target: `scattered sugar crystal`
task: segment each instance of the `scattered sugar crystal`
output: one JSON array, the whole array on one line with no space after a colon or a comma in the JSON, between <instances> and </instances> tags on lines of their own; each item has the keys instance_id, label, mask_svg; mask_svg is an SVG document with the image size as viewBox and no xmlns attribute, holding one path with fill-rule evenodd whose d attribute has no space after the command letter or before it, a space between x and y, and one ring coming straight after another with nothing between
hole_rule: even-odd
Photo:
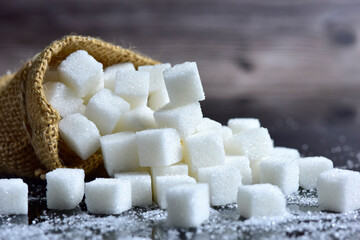
<instances>
[{"instance_id":1,"label":"scattered sugar crystal","mask_svg":"<svg viewBox=\"0 0 360 240\"><path fill-rule=\"evenodd\" d=\"M176 186L168 190L166 195L167 199L168 206L167 211L168 212L167 221L168 225L175 227L180 227L184 228L193 227L198 227L205 221L209 218L210 213L209 198L209 188L207 184L185 184L183 185Z\"/></svg>"},{"instance_id":2,"label":"scattered sugar crystal","mask_svg":"<svg viewBox=\"0 0 360 240\"><path fill-rule=\"evenodd\" d=\"M149 95L148 104L148 105L152 110L156 111L168 104L170 102L166 88L161 88L163 89L158 90L153 93Z\"/></svg>"},{"instance_id":3,"label":"scattered sugar crystal","mask_svg":"<svg viewBox=\"0 0 360 240\"><path fill-rule=\"evenodd\" d=\"M228 125L232 130L233 133L236 134L246 130L257 128L260 128L260 122L258 119L252 118L233 118L228 120Z\"/></svg>"},{"instance_id":4,"label":"scattered sugar crystal","mask_svg":"<svg viewBox=\"0 0 360 240\"><path fill-rule=\"evenodd\" d=\"M47 205L48 209L67 210L73 209L77 207L82 200L84 195L84 183L85 173L83 169L58 168L46 174L47 189L46 193Z\"/></svg>"},{"instance_id":5,"label":"scattered sugar crystal","mask_svg":"<svg viewBox=\"0 0 360 240\"><path fill-rule=\"evenodd\" d=\"M178 132L182 138L183 138L195 132L197 125L201 122L203 117L200 104L198 102L176 108L170 108L170 105L165 106L154 113L154 116L157 127L168 127L175 128Z\"/></svg>"},{"instance_id":6,"label":"scattered sugar crystal","mask_svg":"<svg viewBox=\"0 0 360 240\"><path fill-rule=\"evenodd\" d=\"M264 160L260 163L260 183L269 183L277 186L281 189L285 196L297 191L299 187L299 168L297 162L292 159L288 159L274 158L271 157Z\"/></svg>"},{"instance_id":7,"label":"scattered sugar crystal","mask_svg":"<svg viewBox=\"0 0 360 240\"><path fill-rule=\"evenodd\" d=\"M245 185L252 184L252 172L250 167L250 163L247 157L245 156L226 156L225 159L225 165L235 167L240 170L242 178L242 184Z\"/></svg>"},{"instance_id":8,"label":"scattered sugar crystal","mask_svg":"<svg viewBox=\"0 0 360 240\"><path fill-rule=\"evenodd\" d=\"M198 133L202 132L206 132L213 131L218 132L222 134L222 125L218 122L209 118L202 118L201 122L199 124L196 128L196 132Z\"/></svg>"},{"instance_id":9,"label":"scattered sugar crystal","mask_svg":"<svg viewBox=\"0 0 360 240\"><path fill-rule=\"evenodd\" d=\"M44 90L47 101L51 104L51 106L57 110L62 117L72 114L80 112L83 107L85 107L83 104L83 100L79 97L74 94L70 88L69 88L64 84L60 82L48 82L44 84Z\"/></svg>"},{"instance_id":10,"label":"scattered sugar crystal","mask_svg":"<svg viewBox=\"0 0 360 240\"><path fill-rule=\"evenodd\" d=\"M101 135L111 134L114 130L116 125L121 117L129 110L130 106L127 102L120 97L115 95L108 89L104 89L97 93L90 99L88 104L86 110L85 116L90 120L94 122L100 131Z\"/></svg>"},{"instance_id":11,"label":"scattered sugar crystal","mask_svg":"<svg viewBox=\"0 0 360 240\"><path fill-rule=\"evenodd\" d=\"M26 183L24 183L22 179L0 179L0 214L28 214L28 187Z\"/></svg>"},{"instance_id":12,"label":"scattered sugar crystal","mask_svg":"<svg viewBox=\"0 0 360 240\"><path fill-rule=\"evenodd\" d=\"M182 157L181 141L179 135L175 129L169 128L163 128L161 129L150 129L142 131L136 133L136 137L139 159L140 166L144 167L167 166L181 161Z\"/></svg>"},{"instance_id":13,"label":"scattered sugar crystal","mask_svg":"<svg viewBox=\"0 0 360 240\"><path fill-rule=\"evenodd\" d=\"M254 185L242 186L238 188L237 201L238 211L240 215L246 218L256 217L275 216L284 215L287 213L286 208L286 202L285 198L280 189L276 186L269 184L256 184Z\"/></svg>"},{"instance_id":14,"label":"scattered sugar crystal","mask_svg":"<svg viewBox=\"0 0 360 240\"><path fill-rule=\"evenodd\" d=\"M115 174L115 178L123 180L128 180L131 184L132 206L147 206L152 204L152 190L151 177L149 173L147 172L130 172L126 173L117 173Z\"/></svg>"},{"instance_id":15,"label":"scattered sugar crystal","mask_svg":"<svg viewBox=\"0 0 360 240\"><path fill-rule=\"evenodd\" d=\"M112 65L104 69L104 80L105 88L109 89L113 91L115 90L115 86L116 74L118 71L124 71L122 72L129 71L134 71L135 73L135 68L133 64L134 63L129 62L125 63L120 63Z\"/></svg>"},{"instance_id":16,"label":"scattered sugar crystal","mask_svg":"<svg viewBox=\"0 0 360 240\"><path fill-rule=\"evenodd\" d=\"M100 139L102 154L105 168L109 176L114 176L114 173L119 172L129 171L133 171L139 168L139 156L138 158L136 139L135 133L131 132L121 132L113 134L104 136L103 135Z\"/></svg>"},{"instance_id":17,"label":"scattered sugar crystal","mask_svg":"<svg viewBox=\"0 0 360 240\"><path fill-rule=\"evenodd\" d=\"M300 154L298 150L296 149L284 147L274 147L274 149L271 155L273 157L287 158L292 159L296 159L300 158Z\"/></svg>"},{"instance_id":18,"label":"scattered sugar crystal","mask_svg":"<svg viewBox=\"0 0 360 240\"><path fill-rule=\"evenodd\" d=\"M163 63L165 64L150 65L140 66L138 67L138 71L143 72L148 72L150 75L150 79L149 77L150 82L149 89L149 93L151 94L162 89L166 88L165 85L163 74L164 70L171 68L171 64L169 63Z\"/></svg>"},{"instance_id":19,"label":"scattered sugar crystal","mask_svg":"<svg viewBox=\"0 0 360 240\"><path fill-rule=\"evenodd\" d=\"M156 182L157 182L155 191L156 191L157 198L157 202L160 208L165 209L167 208L166 196L166 192L173 187L182 184L196 184L196 180L193 178L188 176L182 175L177 175L175 176L160 176L156 177Z\"/></svg>"},{"instance_id":20,"label":"scattered sugar crystal","mask_svg":"<svg viewBox=\"0 0 360 240\"><path fill-rule=\"evenodd\" d=\"M164 78L167 91L169 96L170 102L172 106L183 106L192 103L204 100L205 97L198 70L196 62L184 62L186 63L176 65L171 68L164 71Z\"/></svg>"},{"instance_id":21,"label":"scattered sugar crystal","mask_svg":"<svg viewBox=\"0 0 360 240\"><path fill-rule=\"evenodd\" d=\"M125 71L118 71L116 75L115 89L114 92L131 104L131 108L135 108L141 106L146 106L148 97L149 89L149 72Z\"/></svg>"},{"instance_id":22,"label":"scattered sugar crystal","mask_svg":"<svg viewBox=\"0 0 360 240\"><path fill-rule=\"evenodd\" d=\"M99 131L94 123L89 120L84 116L78 113L64 117L59 123L59 129L61 138L64 140L68 147L70 147L81 159L86 160L97 151L100 147L100 135Z\"/></svg>"},{"instance_id":23,"label":"scattered sugar crystal","mask_svg":"<svg viewBox=\"0 0 360 240\"><path fill-rule=\"evenodd\" d=\"M97 61L90 55L86 51L82 50L78 50L67 57L58 67L59 79L74 91L78 96L83 97L89 94L100 84L103 79L103 73L102 64Z\"/></svg>"},{"instance_id":24,"label":"scattered sugar crystal","mask_svg":"<svg viewBox=\"0 0 360 240\"><path fill-rule=\"evenodd\" d=\"M206 183L209 185L210 195L210 201L211 205L215 206L224 205L232 203L236 203L238 187L242 185L242 178L241 173L239 169L228 166L219 166L199 168L198 173L198 177L199 183Z\"/></svg>"},{"instance_id":25,"label":"scattered sugar crystal","mask_svg":"<svg viewBox=\"0 0 360 240\"><path fill-rule=\"evenodd\" d=\"M345 212L360 209L360 173L355 171L338 169L331 169L320 174L318 178L316 186L318 195L319 207L324 210L327 210L337 212Z\"/></svg>"},{"instance_id":26,"label":"scattered sugar crystal","mask_svg":"<svg viewBox=\"0 0 360 240\"><path fill-rule=\"evenodd\" d=\"M115 128L114 132L125 131L140 131L148 129L155 128L156 126L154 116L154 111L148 107L146 106L141 106L134 109L132 109L128 112L124 114L124 115L117 124L116 128Z\"/></svg>"},{"instance_id":27,"label":"scattered sugar crystal","mask_svg":"<svg viewBox=\"0 0 360 240\"><path fill-rule=\"evenodd\" d=\"M85 201L89 212L95 214L119 214L130 209L132 206L131 182L127 180L104 178L98 178L85 184Z\"/></svg>"},{"instance_id":28,"label":"scattered sugar crystal","mask_svg":"<svg viewBox=\"0 0 360 240\"><path fill-rule=\"evenodd\" d=\"M250 166L252 174L252 183L255 184L261 183L260 182L260 164L262 160L262 159L258 160L252 161L250 163Z\"/></svg>"},{"instance_id":29,"label":"scattered sugar crystal","mask_svg":"<svg viewBox=\"0 0 360 240\"><path fill-rule=\"evenodd\" d=\"M324 157L305 157L307 158L302 158L298 159L299 173L299 183L302 188L307 189L312 189L316 187L316 183L319 176L322 172L329 170L333 168L333 163L331 160Z\"/></svg>"}]
</instances>

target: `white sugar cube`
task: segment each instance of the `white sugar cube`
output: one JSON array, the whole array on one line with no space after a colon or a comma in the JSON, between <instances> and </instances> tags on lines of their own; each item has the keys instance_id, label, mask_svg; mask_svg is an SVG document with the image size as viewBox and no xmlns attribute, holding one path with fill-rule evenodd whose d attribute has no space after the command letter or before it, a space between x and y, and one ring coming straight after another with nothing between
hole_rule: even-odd
<instances>
[{"instance_id":1,"label":"white sugar cube","mask_svg":"<svg viewBox=\"0 0 360 240\"><path fill-rule=\"evenodd\" d=\"M226 126L222 126L221 130L222 136L224 142L230 139L233 134L231 128L230 128Z\"/></svg>"},{"instance_id":2,"label":"white sugar cube","mask_svg":"<svg viewBox=\"0 0 360 240\"><path fill-rule=\"evenodd\" d=\"M242 180L241 173L239 169L228 166L216 166L210 167L199 168L198 173L198 177L199 183L206 183L209 185L210 195L210 202L212 206L227 205L225 204L235 203L237 198L237 193L238 187L242 185Z\"/></svg>"},{"instance_id":3,"label":"white sugar cube","mask_svg":"<svg viewBox=\"0 0 360 240\"><path fill-rule=\"evenodd\" d=\"M150 94L155 92L161 89L166 88L164 80L163 75L164 70L171 68L171 64L167 63L163 64L151 65L140 66L138 67L138 71L148 72L150 75L149 81L150 79L149 92Z\"/></svg>"},{"instance_id":4,"label":"white sugar cube","mask_svg":"<svg viewBox=\"0 0 360 240\"><path fill-rule=\"evenodd\" d=\"M256 217L277 216L285 215L287 213L286 206L286 200L280 189L276 186L269 184L257 184L244 186L239 187L238 192L237 199L238 211L240 215L246 218Z\"/></svg>"},{"instance_id":5,"label":"white sugar cube","mask_svg":"<svg viewBox=\"0 0 360 240\"><path fill-rule=\"evenodd\" d=\"M230 152L234 155L244 155L248 157L250 161L252 161L267 157L271 155L273 150L273 145L268 130L265 128L255 128L253 129L245 130L232 136L227 143Z\"/></svg>"},{"instance_id":6,"label":"white sugar cube","mask_svg":"<svg viewBox=\"0 0 360 240\"><path fill-rule=\"evenodd\" d=\"M47 189L46 193L47 205L48 209L67 210L74 209L82 201L84 194L84 183L85 173L83 169L76 169L58 168L46 174Z\"/></svg>"},{"instance_id":7,"label":"white sugar cube","mask_svg":"<svg viewBox=\"0 0 360 240\"><path fill-rule=\"evenodd\" d=\"M178 132L182 138L183 138L195 132L197 125L201 122L203 117L200 104L198 102L176 108L169 108L169 105L165 106L154 113L155 122L158 127L168 127L175 128Z\"/></svg>"},{"instance_id":8,"label":"white sugar cube","mask_svg":"<svg viewBox=\"0 0 360 240\"><path fill-rule=\"evenodd\" d=\"M176 65L171 68L164 71L164 78L167 91L169 96L171 106L183 106L192 103L204 100L205 97L198 70L196 62L184 62L186 63Z\"/></svg>"},{"instance_id":9,"label":"white sugar cube","mask_svg":"<svg viewBox=\"0 0 360 240\"><path fill-rule=\"evenodd\" d=\"M114 93L118 95L130 103L132 109L141 106L146 106L148 97L149 87L149 72L125 71L119 71L116 75L115 89Z\"/></svg>"},{"instance_id":10,"label":"white sugar cube","mask_svg":"<svg viewBox=\"0 0 360 240\"><path fill-rule=\"evenodd\" d=\"M218 122L209 118L202 118L201 122L199 124L196 128L196 132L198 133L202 132L206 132L213 131L218 132L222 134L222 125Z\"/></svg>"},{"instance_id":11,"label":"white sugar cube","mask_svg":"<svg viewBox=\"0 0 360 240\"><path fill-rule=\"evenodd\" d=\"M185 184L183 185L176 186L168 190L166 195L167 199L168 206L167 211L168 212L167 221L168 225L172 227L179 227L183 228L192 227L198 227L205 221L209 218L210 211L209 200L209 189L207 184Z\"/></svg>"},{"instance_id":12,"label":"white sugar cube","mask_svg":"<svg viewBox=\"0 0 360 240\"><path fill-rule=\"evenodd\" d=\"M226 156L225 161L225 165L235 167L240 170L242 178L242 184L245 185L252 184L252 172L250 167L250 163L247 157L245 156Z\"/></svg>"},{"instance_id":13,"label":"white sugar cube","mask_svg":"<svg viewBox=\"0 0 360 240\"><path fill-rule=\"evenodd\" d=\"M260 163L260 183L269 183L277 186L281 189L285 196L286 196L298 190L299 186L299 168L297 162L293 160L277 158L267 158Z\"/></svg>"},{"instance_id":14,"label":"white sugar cube","mask_svg":"<svg viewBox=\"0 0 360 240\"><path fill-rule=\"evenodd\" d=\"M135 133L131 132L122 132L113 134L100 137L101 148L104 164L106 170L109 176L114 176L114 173L119 172L129 171L133 171L139 168L139 160L137 150L136 138Z\"/></svg>"},{"instance_id":15,"label":"white sugar cube","mask_svg":"<svg viewBox=\"0 0 360 240\"><path fill-rule=\"evenodd\" d=\"M94 123L89 120L84 116L78 113L64 117L59 123L59 129L61 138L64 140L68 147L70 147L81 159L86 160L97 151L100 147L100 135L99 131Z\"/></svg>"},{"instance_id":16,"label":"white sugar cube","mask_svg":"<svg viewBox=\"0 0 360 240\"><path fill-rule=\"evenodd\" d=\"M225 163L225 154L224 150L222 137L220 133L212 132L205 133L199 133L191 135L186 138L184 142L184 160L189 166L192 175L196 176L198 168L204 167L208 167L217 165L221 165Z\"/></svg>"},{"instance_id":17,"label":"white sugar cube","mask_svg":"<svg viewBox=\"0 0 360 240\"><path fill-rule=\"evenodd\" d=\"M59 76L60 80L73 90L78 96L83 97L89 94L100 84L103 79L103 65L97 61L90 55L86 51L82 50L79 50L69 55L58 67Z\"/></svg>"},{"instance_id":18,"label":"white sugar cube","mask_svg":"<svg viewBox=\"0 0 360 240\"><path fill-rule=\"evenodd\" d=\"M104 82L105 88L107 88L113 91L115 90L115 86L116 74L118 71L136 71L134 66L133 63L129 62L125 63L121 63L112 65L104 69Z\"/></svg>"},{"instance_id":19,"label":"white sugar cube","mask_svg":"<svg viewBox=\"0 0 360 240\"><path fill-rule=\"evenodd\" d=\"M140 131L148 129L155 128L156 126L154 116L154 111L148 107L146 106L141 106L134 109L132 109L128 112L124 114L124 115L117 124L116 128L115 128L114 132L125 131Z\"/></svg>"},{"instance_id":20,"label":"white sugar cube","mask_svg":"<svg viewBox=\"0 0 360 240\"><path fill-rule=\"evenodd\" d=\"M132 206L147 206L152 204L152 190L151 177L149 173L147 172L130 172L126 173L117 173L115 174L115 178L123 180L127 180L130 181L131 185L132 199Z\"/></svg>"},{"instance_id":21,"label":"white sugar cube","mask_svg":"<svg viewBox=\"0 0 360 240\"><path fill-rule=\"evenodd\" d=\"M24 183L22 179L0 179L0 214L28 214L28 187L26 183Z\"/></svg>"},{"instance_id":22,"label":"white sugar cube","mask_svg":"<svg viewBox=\"0 0 360 240\"><path fill-rule=\"evenodd\" d=\"M156 182L157 182L155 191L156 191L157 198L157 202L160 208L165 209L167 208L166 194L167 190L168 190L173 187L182 184L196 184L196 180L193 178L188 176L182 175L179 175L175 176L160 176L156 177Z\"/></svg>"},{"instance_id":23,"label":"white sugar cube","mask_svg":"<svg viewBox=\"0 0 360 240\"><path fill-rule=\"evenodd\" d=\"M317 181L316 190L317 188L319 206L321 209L326 210L337 212L345 212L360 209L360 173L355 171L338 169L331 169L320 174Z\"/></svg>"},{"instance_id":24,"label":"white sugar cube","mask_svg":"<svg viewBox=\"0 0 360 240\"><path fill-rule=\"evenodd\" d=\"M274 149L271 155L273 157L287 158L292 159L296 159L300 158L300 154L298 150L297 149L282 147L274 147Z\"/></svg>"},{"instance_id":25,"label":"white sugar cube","mask_svg":"<svg viewBox=\"0 0 360 240\"><path fill-rule=\"evenodd\" d=\"M87 106L85 116L90 120L94 122L100 131L101 135L111 134L115 128L116 125L120 118L129 110L130 106L127 102L120 97L115 95L108 89L104 89L94 95L89 101Z\"/></svg>"},{"instance_id":26,"label":"white sugar cube","mask_svg":"<svg viewBox=\"0 0 360 240\"><path fill-rule=\"evenodd\" d=\"M51 106L57 110L62 117L72 114L80 112L82 107L84 107L82 98L81 98L77 96L64 84L60 82L48 82L44 84L44 90L47 101L51 104Z\"/></svg>"},{"instance_id":27,"label":"white sugar cube","mask_svg":"<svg viewBox=\"0 0 360 240\"><path fill-rule=\"evenodd\" d=\"M130 209L132 205L131 182L127 180L115 179L102 178L98 178L94 180L85 184L85 201L89 212L95 214L119 214Z\"/></svg>"},{"instance_id":28,"label":"white sugar cube","mask_svg":"<svg viewBox=\"0 0 360 240\"><path fill-rule=\"evenodd\" d=\"M313 189L316 187L316 183L319 176L322 172L329 170L333 168L333 163L331 160L324 157L305 157L307 158L302 158L298 159L299 173L299 184L302 188L307 189Z\"/></svg>"},{"instance_id":29,"label":"white sugar cube","mask_svg":"<svg viewBox=\"0 0 360 240\"><path fill-rule=\"evenodd\" d=\"M148 101L148 105L152 110L156 111L161 108L168 104L170 102L166 88L165 87L161 89L154 92L149 95Z\"/></svg>"},{"instance_id":30,"label":"white sugar cube","mask_svg":"<svg viewBox=\"0 0 360 240\"><path fill-rule=\"evenodd\" d=\"M161 129L150 129L142 131L136 133L136 137L139 159L140 166L144 167L167 166L181 161L182 157L182 152L180 138L176 130L169 128L163 128Z\"/></svg>"},{"instance_id":31,"label":"white sugar cube","mask_svg":"<svg viewBox=\"0 0 360 240\"><path fill-rule=\"evenodd\" d=\"M250 163L250 166L252 174L252 182L253 184L257 184L260 183L260 166L262 159L258 160L252 161Z\"/></svg>"},{"instance_id":32,"label":"white sugar cube","mask_svg":"<svg viewBox=\"0 0 360 240\"><path fill-rule=\"evenodd\" d=\"M104 80L102 79L99 85L89 93L89 94L84 97L83 98L86 105L92 97L97 93L104 89Z\"/></svg>"},{"instance_id":33,"label":"white sugar cube","mask_svg":"<svg viewBox=\"0 0 360 240\"><path fill-rule=\"evenodd\" d=\"M252 118L233 118L228 120L228 125L232 130L233 133L236 134L246 130L257 128L260 128L260 122L258 119Z\"/></svg>"}]
</instances>

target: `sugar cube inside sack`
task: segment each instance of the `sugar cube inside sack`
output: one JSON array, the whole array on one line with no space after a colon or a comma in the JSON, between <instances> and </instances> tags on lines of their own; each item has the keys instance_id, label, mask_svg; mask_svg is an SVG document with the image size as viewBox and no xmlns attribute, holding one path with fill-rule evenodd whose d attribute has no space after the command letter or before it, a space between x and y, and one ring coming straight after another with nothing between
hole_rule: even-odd
<instances>
[{"instance_id":1,"label":"sugar cube inside sack","mask_svg":"<svg viewBox=\"0 0 360 240\"><path fill-rule=\"evenodd\" d=\"M246 218L256 217L275 216L285 215L287 213L286 208L286 200L280 189L276 186L269 184L257 184L244 186L239 187L237 195L237 199L238 211L240 215Z\"/></svg>"},{"instance_id":2,"label":"sugar cube inside sack","mask_svg":"<svg viewBox=\"0 0 360 240\"><path fill-rule=\"evenodd\" d=\"M333 168L333 162L329 159L319 156L321 157L310 157L302 158L298 159L299 173L299 183L302 188L307 189L313 189L316 187L316 183L319 176L322 172L329 170Z\"/></svg>"},{"instance_id":3,"label":"sugar cube inside sack","mask_svg":"<svg viewBox=\"0 0 360 240\"><path fill-rule=\"evenodd\" d=\"M252 118L233 118L228 120L228 126L233 130L231 131L235 134L242 132L242 131L256 128L260 128L260 122L258 119Z\"/></svg>"},{"instance_id":4,"label":"sugar cube inside sack","mask_svg":"<svg viewBox=\"0 0 360 240\"><path fill-rule=\"evenodd\" d=\"M89 212L95 214L119 214L130 209L132 207L132 203L131 182L127 180L116 179L102 178L98 178L85 184L85 201Z\"/></svg>"},{"instance_id":5,"label":"sugar cube inside sack","mask_svg":"<svg viewBox=\"0 0 360 240\"><path fill-rule=\"evenodd\" d=\"M73 208L77 207L82 200L84 195L84 183L85 173L83 169L58 168L46 174L47 189L46 194L47 202L47 206L49 209L66 210L75 209Z\"/></svg>"},{"instance_id":6,"label":"sugar cube inside sack","mask_svg":"<svg viewBox=\"0 0 360 240\"><path fill-rule=\"evenodd\" d=\"M235 167L240 170L242 178L242 184L246 185L251 184L252 184L252 172L250 167L250 163L247 157L245 156L226 156L225 159L225 165L232 166L230 167Z\"/></svg>"},{"instance_id":7,"label":"sugar cube inside sack","mask_svg":"<svg viewBox=\"0 0 360 240\"><path fill-rule=\"evenodd\" d=\"M24 183L22 179L0 179L0 214L28 214L28 187L26 183Z\"/></svg>"},{"instance_id":8,"label":"sugar cube inside sack","mask_svg":"<svg viewBox=\"0 0 360 240\"><path fill-rule=\"evenodd\" d=\"M316 190L317 188L319 206L321 209L326 210L337 212L345 212L360 209L360 173L355 171L338 169L331 169L320 174L317 181Z\"/></svg>"},{"instance_id":9,"label":"sugar cube inside sack","mask_svg":"<svg viewBox=\"0 0 360 240\"><path fill-rule=\"evenodd\" d=\"M149 89L149 72L127 71L118 71L116 74L115 88L114 93L118 95L130 103L132 109L141 106L146 106L148 97Z\"/></svg>"},{"instance_id":10,"label":"sugar cube inside sack","mask_svg":"<svg viewBox=\"0 0 360 240\"><path fill-rule=\"evenodd\" d=\"M148 72L150 75L150 79L149 77L150 82L149 89L149 93L151 94L162 89L166 88L164 80L163 75L164 70L171 68L171 64L167 63L163 63L165 64L150 65L140 66L138 67L138 71Z\"/></svg>"},{"instance_id":11,"label":"sugar cube inside sack","mask_svg":"<svg viewBox=\"0 0 360 240\"><path fill-rule=\"evenodd\" d=\"M300 158L300 154L298 150L297 149L282 147L274 147L274 149L271 155L273 157L279 157L283 158L296 159Z\"/></svg>"},{"instance_id":12,"label":"sugar cube inside sack","mask_svg":"<svg viewBox=\"0 0 360 240\"><path fill-rule=\"evenodd\" d=\"M167 208L166 194L168 190L175 186L182 184L196 184L196 180L193 178L188 176L182 175L177 175L175 176L160 176L156 177L156 189L155 189L157 197L157 202L160 208L165 209Z\"/></svg>"},{"instance_id":13,"label":"sugar cube inside sack","mask_svg":"<svg viewBox=\"0 0 360 240\"><path fill-rule=\"evenodd\" d=\"M154 92L149 95L148 102L148 106L154 111L156 111L168 104L170 102L166 88L165 87L161 89Z\"/></svg>"},{"instance_id":14,"label":"sugar cube inside sack","mask_svg":"<svg viewBox=\"0 0 360 240\"><path fill-rule=\"evenodd\" d=\"M121 132L113 134L104 136L100 138L101 149L105 168L109 176L114 176L114 173L128 171L134 171L139 168L139 159L137 150L136 137L135 132Z\"/></svg>"},{"instance_id":15,"label":"sugar cube inside sack","mask_svg":"<svg viewBox=\"0 0 360 240\"><path fill-rule=\"evenodd\" d=\"M148 107L146 106L141 106L134 109L132 109L128 112L124 114L124 115L117 124L117 125L114 131L116 132L123 131L140 131L148 129L155 128L156 126L154 116L154 111Z\"/></svg>"},{"instance_id":16,"label":"sugar cube inside sack","mask_svg":"<svg viewBox=\"0 0 360 240\"><path fill-rule=\"evenodd\" d=\"M186 184L173 187L168 190L166 195L167 199L168 206L167 211L168 212L167 221L168 225L175 227L180 227L184 228L193 227L198 227L205 221L209 218L210 211L209 200L209 190L207 184Z\"/></svg>"},{"instance_id":17,"label":"sugar cube inside sack","mask_svg":"<svg viewBox=\"0 0 360 240\"><path fill-rule=\"evenodd\" d=\"M189 104L181 107L173 108L169 105L167 105L154 113L155 122L158 127L170 127L176 129L179 133L182 138L183 138L195 132L196 128L201 121L203 116L200 104L197 102L195 103Z\"/></svg>"},{"instance_id":18,"label":"sugar cube inside sack","mask_svg":"<svg viewBox=\"0 0 360 240\"><path fill-rule=\"evenodd\" d=\"M210 195L210 202L212 206L227 205L225 204L236 203L238 187L242 185L242 178L241 173L239 169L228 166L216 166L210 167L199 168L198 173L198 177L199 183L206 183L209 185Z\"/></svg>"},{"instance_id":19,"label":"sugar cube inside sack","mask_svg":"<svg viewBox=\"0 0 360 240\"><path fill-rule=\"evenodd\" d=\"M129 172L125 173L117 173L115 174L115 178L123 180L128 180L131 184L132 206L147 206L152 204L152 190L151 177L149 173L147 172Z\"/></svg>"},{"instance_id":20,"label":"sugar cube inside sack","mask_svg":"<svg viewBox=\"0 0 360 240\"><path fill-rule=\"evenodd\" d=\"M230 138L233 134L232 130L230 130L232 129L226 126L222 126L221 131L223 139L224 142L230 139Z\"/></svg>"},{"instance_id":21,"label":"sugar cube inside sack","mask_svg":"<svg viewBox=\"0 0 360 240\"><path fill-rule=\"evenodd\" d=\"M196 128L196 132L200 133L201 132L206 132L213 131L218 132L222 134L222 125L218 122L209 118L203 118L202 120Z\"/></svg>"},{"instance_id":22,"label":"sugar cube inside sack","mask_svg":"<svg viewBox=\"0 0 360 240\"><path fill-rule=\"evenodd\" d=\"M285 196L286 196L298 190L299 186L299 168L297 162L294 160L285 159L277 158L270 158L263 160L260 164L260 183L269 183L277 186L281 189Z\"/></svg>"},{"instance_id":23,"label":"sugar cube inside sack","mask_svg":"<svg viewBox=\"0 0 360 240\"><path fill-rule=\"evenodd\" d=\"M67 57L58 67L59 79L74 91L77 96L84 97L89 94L100 84L103 79L103 65L97 61L90 55L86 51L82 50L78 50Z\"/></svg>"},{"instance_id":24,"label":"sugar cube inside sack","mask_svg":"<svg viewBox=\"0 0 360 240\"><path fill-rule=\"evenodd\" d=\"M81 159L86 160L100 148L100 135L99 131L94 123L89 120L84 116L78 113L64 117L59 123L59 128L60 134L62 138L65 142Z\"/></svg>"},{"instance_id":25,"label":"sugar cube inside sack","mask_svg":"<svg viewBox=\"0 0 360 240\"><path fill-rule=\"evenodd\" d=\"M170 101L171 106L183 106L192 103L204 100L205 96L201 82L196 62L186 62L181 64L176 65L171 68L164 71L164 78L166 87Z\"/></svg>"},{"instance_id":26,"label":"sugar cube inside sack","mask_svg":"<svg viewBox=\"0 0 360 240\"><path fill-rule=\"evenodd\" d=\"M180 139L179 135L175 129L169 128L163 128L161 129L150 129L142 131L136 133L137 149L138 149L139 161L140 166L144 167L167 166L181 161L182 157L182 152Z\"/></svg>"},{"instance_id":27,"label":"sugar cube inside sack","mask_svg":"<svg viewBox=\"0 0 360 240\"><path fill-rule=\"evenodd\" d=\"M105 88L109 89L113 91L115 90L115 86L116 74L118 71L136 71L134 66L133 63L129 62L125 63L120 63L109 66L104 70L104 82Z\"/></svg>"}]
</instances>

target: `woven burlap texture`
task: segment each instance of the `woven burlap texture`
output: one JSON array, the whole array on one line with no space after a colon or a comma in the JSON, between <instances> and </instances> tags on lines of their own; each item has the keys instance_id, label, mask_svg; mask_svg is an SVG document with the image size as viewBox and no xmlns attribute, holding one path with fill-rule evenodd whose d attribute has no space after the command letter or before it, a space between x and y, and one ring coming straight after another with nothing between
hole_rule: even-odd
<instances>
[{"instance_id":1,"label":"woven burlap texture","mask_svg":"<svg viewBox=\"0 0 360 240\"><path fill-rule=\"evenodd\" d=\"M70 54L80 49L85 50L105 67L116 63L131 62L136 66L157 64L158 62L133 51L108 43L96 38L72 35L53 42L40 53L27 63L15 74L6 75L0 78L0 174L15 175L21 177L36 177L43 173L60 167L83 168L87 174L97 168L102 161L102 156L100 150L84 161L68 148L61 138L59 132L58 124L61 118L57 111L47 102L44 93L43 82L45 73L50 67L55 66Z\"/></svg>"}]
</instances>

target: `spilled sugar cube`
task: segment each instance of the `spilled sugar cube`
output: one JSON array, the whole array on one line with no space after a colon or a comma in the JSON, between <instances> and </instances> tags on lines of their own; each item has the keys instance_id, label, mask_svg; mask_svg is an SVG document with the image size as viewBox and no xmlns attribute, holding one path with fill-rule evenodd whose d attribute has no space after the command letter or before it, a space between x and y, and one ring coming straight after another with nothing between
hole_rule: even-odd
<instances>
[{"instance_id":1,"label":"spilled sugar cube","mask_svg":"<svg viewBox=\"0 0 360 240\"><path fill-rule=\"evenodd\" d=\"M247 185L252 184L252 172L250 167L250 163L247 157L245 156L226 156L225 159L225 165L237 168L238 170L239 168L242 178L242 183L243 185Z\"/></svg>"},{"instance_id":2,"label":"spilled sugar cube","mask_svg":"<svg viewBox=\"0 0 360 240\"><path fill-rule=\"evenodd\" d=\"M26 183L24 183L22 179L0 179L0 214L28 214L28 187Z\"/></svg>"},{"instance_id":3,"label":"spilled sugar cube","mask_svg":"<svg viewBox=\"0 0 360 240\"><path fill-rule=\"evenodd\" d=\"M246 130L257 128L260 128L260 122L258 119L252 118L233 118L228 120L228 127L231 128L233 133L236 134Z\"/></svg>"},{"instance_id":4,"label":"spilled sugar cube","mask_svg":"<svg viewBox=\"0 0 360 240\"><path fill-rule=\"evenodd\" d=\"M299 184L302 188L307 189L313 189L316 187L316 183L318 178L321 173L331 169L333 168L333 162L330 160L324 157L307 157L305 158L301 158L297 161L299 168Z\"/></svg>"}]
</instances>

